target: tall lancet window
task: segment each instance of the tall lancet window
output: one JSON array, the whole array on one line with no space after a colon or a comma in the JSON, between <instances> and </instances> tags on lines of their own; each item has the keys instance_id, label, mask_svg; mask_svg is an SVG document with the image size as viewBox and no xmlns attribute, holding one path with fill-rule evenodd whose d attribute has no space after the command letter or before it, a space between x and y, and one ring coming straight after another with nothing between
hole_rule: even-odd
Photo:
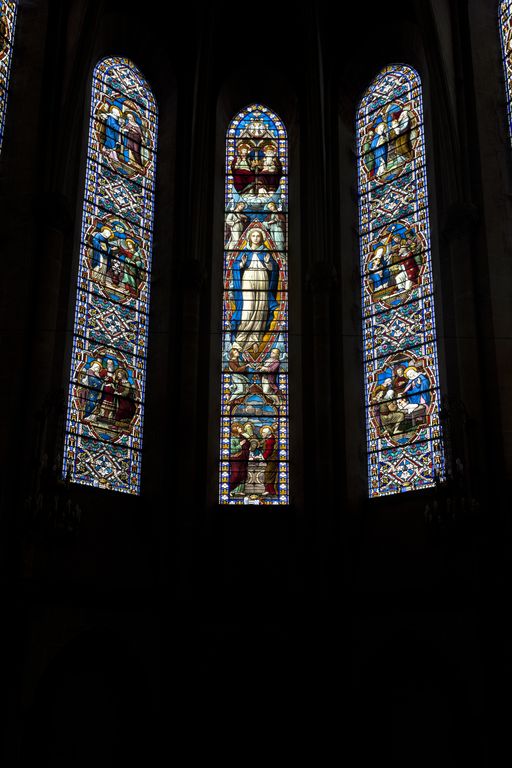
<instances>
[{"instance_id":1,"label":"tall lancet window","mask_svg":"<svg viewBox=\"0 0 512 768\"><path fill-rule=\"evenodd\" d=\"M287 504L289 500L288 385L288 267L287 260L288 178L286 129L278 116L261 104L253 104L239 112L229 125L226 144L225 217L225 240L223 282L220 478L219 496L221 504Z\"/></svg>"},{"instance_id":2,"label":"tall lancet window","mask_svg":"<svg viewBox=\"0 0 512 768\"><path fill-rule=\"evenodd\" d=\"M143 76L129 60L115 57L102 60L94 69L75 317L63 471L72 481L97 487L137 494L140 489L143 413L148 334L149 288L154 204L154 183L156 166L157 114L154 98Z\"/></svg>"},{"instance_id":3,"label":"tall lancet window","mask_svg":"<svg viewBox=\"0 0 512 768\"><path fill-rule=\"evenodd\" d=\"M12 1L0 0L0 149L1 149L3 137L5 120L7 97L11 63L13 42L16 21L17 1Z\"/></svg>"},{"instance_id":4,"label":"tall lancet window","mask_svg":"<svg viewBox=\"0 0 512 768\"><path fill-rule=\"evenodd\" d=\"M499 10L499 16L504 72L506 84L507 104L507 108L509 128L509 133L512 140L512 108L511 104L512 98L512 0L504 0L500 3Z\"/></svg>"},{"instance_id":5,"label":"tall lancet window","mask_svg":"<svg viewBox=\"0 0 512 768\"><path fill-rule=\"evenodd\" d=\"M369 495L374 497L433 486L444 474L444 459L439 416L439 383L430 244L428 200L421 86L419 75L407 65L393 65L383 70L370 85L361 102L357 119L359 194L360 259L362 287L364 368L368 463Z\"/></svg>"}]
</instances>

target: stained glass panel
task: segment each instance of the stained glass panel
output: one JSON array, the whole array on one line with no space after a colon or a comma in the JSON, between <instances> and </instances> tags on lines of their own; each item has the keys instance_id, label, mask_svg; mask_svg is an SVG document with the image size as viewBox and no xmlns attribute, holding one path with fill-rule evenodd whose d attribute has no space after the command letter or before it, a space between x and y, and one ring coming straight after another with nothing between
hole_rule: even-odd
<instances>
[{"instance_id":1,"label":"stained glass panel","mask_svg":"<svg viewBox=\"0 0 512 768\"><path fill-rule=\"evenodd\" d=\"M151 260L156 160L157 112L154 98L144 78L132 63L123 58L106 58L94 68L83 214L63 471L74 482L130 493L139 493L140 483L144 396L148 335L149 286Z\"/></svg>"},{"instance_id":2,"label":"stained glass panel","mask_svg":"<svg viewBox=\"0 0 512 768\"><path fill-rule=\"evenodd\" d=\"M374 497L434 486L436 478L444 478L444 460L439 413L439 382L431 260L421 84L418 74L408 66L398 65L384 69L371 84L360 105L357 121L358 151L360 256L362 288L364 367L369 487L369 496Z\"/></svg>"},{"instance_id":3,"label":"stained glass panel","mask_svg":"<svg viewBox=\"0 0 512 768\"><path fill-rule=\"evenodd\" d=\"M16 20L17 2L9 2L5 0L0 0L0 149L1 149L3 137L7 102L7 97L10 73L12 54L13 42Z\"/></svg>"},{"instance_id":4,"label":"stained glass panel","mask_svg":"<svg viewBox=\"0 0 512 768\"><path fill-rule=\"evenodd\" d=\"M499 10L500 29L502 50L504 73L506 85L507 105L507 109L509 128L509 133L512 141L512 108L511 104L512 98L512 0L504 0L500 3Z\"/></svg>"},{"instance_id":5,"label":"stained glass panel","mask_svg":"<svg viewBox=\"0 0 512 768\"><path fill-rule=\"evenodd\" d=\"M223 285L221 404L220 475L219 496L221 504L287 504L289 500L288 385L288 269L287 246L288 218L288 167L286 130L280 118L261 104L253 104L240 112L229 125L226 144L225 221Z\"/></svg>"}]
</instances>

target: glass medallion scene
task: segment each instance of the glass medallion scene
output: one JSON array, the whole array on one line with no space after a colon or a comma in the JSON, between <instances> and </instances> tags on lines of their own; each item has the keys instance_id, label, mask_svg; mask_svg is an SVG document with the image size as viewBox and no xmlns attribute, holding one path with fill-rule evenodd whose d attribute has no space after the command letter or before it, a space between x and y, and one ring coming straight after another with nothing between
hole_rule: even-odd
<instances>
[{"instance_id":1,"label":"glass medallion scene","mask_svg":"<svg viewBox=\"0 0 512 768\"><path fill-rule=\"evenodd\" d=\"M286 130L279 117L263 105L253 104L240 111L229 125L226 142L225 228L223 280L220 468L219 499L221 504L287 504L289 500L288 383L288 273L287 250L288 212L288 167Z\"/></svg>"},{"instance_id":2,"label":"glass medallion scene","mask_svg":"<svg viewBox=\"0 0 512 768\"><path fill-rule=\"evenodd\" d=\"M428 201L421 85L418 74L409 66L397 65L384 69L372 83L362 99L357 118L359 195L360 262L362 287L364 369L369 495L373 497L429 487L444 478L444 458L439 413L439 382L430 243Z\"/></svg>"},{"instance_id":3,"label":"glass medallion scene","mask_svg":"<svg viewBox=\"0 0 512 768\"><path fill-rule=\"evenodd\" d=\"M157 112L154 98L143 76L129 60L115 57L102 60L94 69L84 198L63 468L64 475L76 482L97 487L136 494L140 491L143 415L148 336L149 287L154 206L154 184L156 164Z\"/></svg>"}]
</instances>

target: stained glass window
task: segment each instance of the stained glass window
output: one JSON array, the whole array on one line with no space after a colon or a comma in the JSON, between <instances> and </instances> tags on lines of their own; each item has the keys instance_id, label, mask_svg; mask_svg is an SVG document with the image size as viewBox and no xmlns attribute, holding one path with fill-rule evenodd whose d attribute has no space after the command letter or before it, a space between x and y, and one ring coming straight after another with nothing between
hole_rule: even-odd
<instances>
[{"instance_id":1,"label":"stained glass window","mask_svg":"<svg viewBox=\"0 0 512 768\"><path fill-rule=\"evenodd\" d=\"M13 42L16 19L17 2L9 2L5 0L0 0L0 150L2 145L6 111L6 105L11 63Z\"/></svg>"},{"instance_id":2,"label":"stained glass window","mask_svg":"<svg viewBox=\"0 0 512 768\"><path fill-rule=\"evenodd\" d=\"M136 494L140 489L143 412L148 333L149 287L156 160L157 112L154 98L143 76L129 60L115 57L102 60L94 69L76 304L63 471L73 482Z\"/></svg>"},{"instance_id":3,"label":"stained glass window","mask_svg":"<svg viewBox=\"0 0 512 768\"><path fill-rule=\"evenodd\" d=\"M369 486L369 495L373 497L434 486L436 478L444 477L444 460L439 415L439 382L430 243L428 201L421 83L418 74L407 65L395 65L386 68L375 78L362 99L357 118L359 192L360 259L362 287L364 369Z\"/></svg>"},{"instance_id":4,"label":"stained glass window","mask_svg":"<svg viewBox=\"0 0 512 768\"><path fill-rule=\"evenodd\" d=\"M504 0L500 3L499 10L500 28L504 71L506 84L507 100L507 108L509 127L509 132L512 140L512 108L511 104L512 96L512 0Z\"/></svg>"},{"instance_id":5,"label":"stained glass window","mask_svg":"<svg viewBox=\"0 0 512 768\"><path fill-rule=\"evenodd\" d=\"M254 104L240 111L229 125L226 143L225 220L223 288L221 402L220 475L219 495L221 504L285 504L289 502L288 385L288 270L287 258L288 192L287 137L285 128L278 116L261 104Z\"/></svg>"}]
</instances>

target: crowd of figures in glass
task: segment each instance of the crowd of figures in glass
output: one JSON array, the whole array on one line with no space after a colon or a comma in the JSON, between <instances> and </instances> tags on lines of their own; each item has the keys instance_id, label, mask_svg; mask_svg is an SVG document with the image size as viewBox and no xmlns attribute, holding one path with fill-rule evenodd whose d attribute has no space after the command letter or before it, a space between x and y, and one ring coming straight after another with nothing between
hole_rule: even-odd
<instances>
[{"instance_id":1,"label":"crowd of figures in glass","mask_svg":"<svg viewBox=\"0 0 512 768\"><path fill-rule=\"evenodd\" d=\"M12 49L16 19L17 2L7 2L4 0L0 0L0 150L2 143L4 128L6 109L8 87L12 54Z\"/></svg>"},{"instance_id":2,"label":"crowd of figures in glass","mask_svg":"<svg viewBox=\"0 0 512 768\"><path fill-rule=\"evenodd\" d=\"M288 400L287 201L287 139L284 125L278 117L262 105L252 105L241 111L233 120L228 129L226 150L225 241L223 283L221 439L220 472L220 502L232 504L287 504L289 497L288 462Z\"/></svg>"},{"instance_id":3,"label":"crowd of figures in glass","mask_svg":"<svg viewBox=\"0 0 512 768\"><path fill-rule=\"evenodd\" d=\"M148 329L149 283L154 196L155 157L157 122L155 101L144 79L134 65L125 59L109 58L100 62L94 72L80 256L64 461L64 471L73 481L124 492L139 493L140 487L143 411Z\"/></svg>"},{"instance_id":4,"label":"crowd of figures in glass","mask_svg":"<svg viewBox=\"0 0 512 768\"><path fill-rule=\"evenodd\" d=\"M386 68L373 82L361 102L357 122L359 177L360 235L365 385L369 487L371 497L428 487L445 474L439 417L439 388L431 262L421 88L419 77L411 68L401 65Z\"/></svg>"},{"instance_id":5,"label":"crowd of figures in glass","mask_svg":"<svg viewBox=\"0 0 512 768\"><path fill-rule=\"evenodd\" d=\"M499 14L504 74L505 78L507 99L507 108L509 127L509 133L512 140L512 0L504 0L500 3Z\"/></svg>"}]
</instances>

